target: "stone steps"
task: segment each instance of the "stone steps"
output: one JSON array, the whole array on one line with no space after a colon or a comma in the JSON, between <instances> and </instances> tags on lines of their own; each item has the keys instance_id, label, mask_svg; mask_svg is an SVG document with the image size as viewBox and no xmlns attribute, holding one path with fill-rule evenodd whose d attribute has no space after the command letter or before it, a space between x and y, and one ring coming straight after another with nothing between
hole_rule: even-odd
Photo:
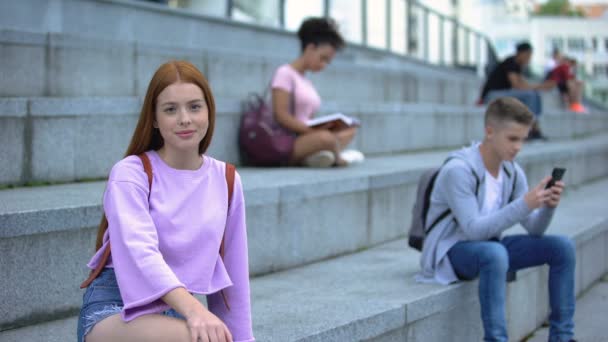
<instances>
[{"instance_id":1,"label":"stone steps","mask_svg":"<svg viewBox=\"0 0 608 342\"><path fill-rule=\"evenodd\" d=\"M417 180L421 173L429 167L440 165L448 151L438 151L369 158L363 165L337 170L240 168L247 206L251 274L255 276L292 268L364 249L402 237L410 220L410 213ZM0 191L0 250L2 254L2 268L8 276L0 277L0 302L5 303L0 309L0 329L58 318L76 309L81 301L77 285L86 275L85 263L91 255L96 226L101 214L100 204L105 182L86 183L10 189ZM537 182L555 166L568 167L565 181L572 186L579 186L593 180L608 176L608 135L604 134L590 138L558 142L529 144L518 159L532 182ZM41 273L48 276L44 283L39 282Z\"/></svg>"},{"instance_id":2,"label":"stone steps","mask_svg":"<svg viewBox=\"0 0 608 342\"><path fill-rule=\"evenodd\" d=\"M84 179L104 179L112 165L123 156L130 139L139 114L141 98L132 96L128 97L26 98L0 98L0 160L11 160L0 171L0 185L21 184L35 182L71 182ZM482 138L484 108L480 107L418 103L365 103L332 102L324 104L323 113L340 111L361 119L362 125L353 145L369 156L458 147ZM598 133L608 131L608 116L604 113L581 115L556 110L546 112L541 119L541 124L547 136L552 139L566 139L587 136ZM220 99L217 108L216 130L209 154L219 159L239 164L239 156L237 140L240 117L239 99L234 98L230 101Z\"/></svg>"},{"instance_id":3,"label":"stone steps","mask_svg":"<svg viewBox=\"0 0 608 342\"><path fill-rule=\"evenodd\" d=\"M410 341L474 341L483 339L477 297L477 281L445 286L416 283L413 278L418 269L419 253L406 247L406 241L399 239L360 252L253 279L251 283L254 333L258 341L303 341ZM603 193L608 190L608 179L604 179L567 191L548 231L549 234L564 234L576 240L577 253L576 293L580 294L608 271L608 217ZM546 266L519 271L517 281L508 285L507 312L510 339L520 340L536 329L548 316L548 302L546 286L548 275ZM0 332L0 340L5 342L22 341L72 341L77 320L73 317L19 329ZM516 226L510 233L521 233L523 229Z\"/></svg>"}]
</instances>

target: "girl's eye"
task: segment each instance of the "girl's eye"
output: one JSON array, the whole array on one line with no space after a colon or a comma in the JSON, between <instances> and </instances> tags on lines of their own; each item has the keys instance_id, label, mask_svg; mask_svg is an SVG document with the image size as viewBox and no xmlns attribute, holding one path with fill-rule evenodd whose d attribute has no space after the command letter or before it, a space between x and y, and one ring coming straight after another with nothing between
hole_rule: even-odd
<instances>
[{"instance_id":1,"label":"girl's eye","mask_svg":"<svg viewBox=\"0 0 608 342\"><path fill-rule=\"evenodd\" d=\"M198 110L202 109L202 105L198 104L193 104L191 107L192 110L195 111L200 111Z\"/></svg>"},{"instance_id":2,"label":"girl's eye","mask_svg":"<svg viewBox=\"0 0 608 342\"><path fill-rule=\"evenodd\" d=\"M165 113L174 113L175 111L175 107L166 107L164 110Z\"/></svg>"}]
</instances>

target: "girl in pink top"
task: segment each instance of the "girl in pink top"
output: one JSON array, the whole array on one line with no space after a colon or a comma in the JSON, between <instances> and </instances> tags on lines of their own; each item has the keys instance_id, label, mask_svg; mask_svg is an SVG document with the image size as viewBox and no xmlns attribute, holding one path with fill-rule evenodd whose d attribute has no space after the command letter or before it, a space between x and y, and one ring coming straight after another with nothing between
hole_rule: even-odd
<instances>
[{"instance_id":1,"label":"girl in pink top","mask_svg":"<svg viewBox=\"0 0 608 342\"><path fill-rule=\"evenodd\" d=\"M111 258L102 272L90 285L84 295L78 327L78 341L204 341L208 342L253 341L251 318L245 207L240 177L236 174L230 203L226 178L226 164L204 155L211 141L215 120L214 100L207 81L193 64L182 61L172 61L160 66L150 82L139 120L125 158L112 167L103 201L107 230L100 229L97 252L87 266L94 269L101 263L103 252L111 245ZM149 158L153 172L151 187L138 154L145 153ZM192 294L207 294L208 309L195 298ZM223 259L219 252L223 236L225 242Z\"/></svg>"},{"instance_id":2,"label":"girl in pink top","mask_svg":"<svg viewBox=\"0 0 608 342\"><path fill-rule=\"evenodd\" d=\"M352 141L356 133L356 127L334 127L330 124L321 127L313 128L306 125L306 121L312 118L319 108L321 103L320 97L310 80L304 76L308 71L317 72L321 71L331 62L337 51L343 48L344 42L338 31L334 21L327 18L310 18L303 22L298 31L302 52L296 60L277 69L271 84L272 92L272 106L276 121L287 130L293 133L293 146L290 154L280 157L285 159L278 162L294 165L301 164L316 167L344 166L351 162L361 161L364 157L360 152L352 150L344 151L345 147Z\"/></svg>"}]
</instances>

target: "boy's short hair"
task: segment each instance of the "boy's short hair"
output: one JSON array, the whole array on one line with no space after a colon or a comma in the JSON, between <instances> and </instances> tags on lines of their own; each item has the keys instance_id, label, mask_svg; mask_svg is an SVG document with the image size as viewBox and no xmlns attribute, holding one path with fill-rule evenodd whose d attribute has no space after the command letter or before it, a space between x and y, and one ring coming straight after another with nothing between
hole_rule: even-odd
<instances>
[{"instance_id":1,"label":"boy's short hair","mask_svg":"<svg viewBox=\"0 0 608 342\"><path fill-rule=\"evenodd\" d=\"M530 43L526 42L520 42L520 43L516 45L516 53L518 53L532 51L532 46Z\"/></svg>"},{"instance_id":2,"label":"boy's short hair","mask_svg":"<svg viewBox=\"0 0 608 342\"><path fill-rule=\"evenodd\" d=\"M534 120L534 116L527 106L517 99L513 97L501 97L492 101L488 106L485 115L485 125L487 126L491 124L499 124L507 122L514 122L525 125L531 125Z\"/></svg>"}]
</instances>

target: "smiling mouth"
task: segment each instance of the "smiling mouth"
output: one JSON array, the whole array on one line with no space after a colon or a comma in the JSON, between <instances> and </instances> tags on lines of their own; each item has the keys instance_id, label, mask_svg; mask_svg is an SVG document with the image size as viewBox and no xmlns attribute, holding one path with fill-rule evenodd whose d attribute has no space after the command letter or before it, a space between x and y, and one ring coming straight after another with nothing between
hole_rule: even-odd
<instances>
[{"instance_id":1,"label":"smiling mouth","mask_svg":"<svg viewBox=\"0 0 608 342\"><path fill-rule=\"evenodd\" d=\"M177 132L176 134L181 137L188 137L194 134L195 131L193 130L187 130L189 131L185 131Z\"/></svg>"}]
</instances>

